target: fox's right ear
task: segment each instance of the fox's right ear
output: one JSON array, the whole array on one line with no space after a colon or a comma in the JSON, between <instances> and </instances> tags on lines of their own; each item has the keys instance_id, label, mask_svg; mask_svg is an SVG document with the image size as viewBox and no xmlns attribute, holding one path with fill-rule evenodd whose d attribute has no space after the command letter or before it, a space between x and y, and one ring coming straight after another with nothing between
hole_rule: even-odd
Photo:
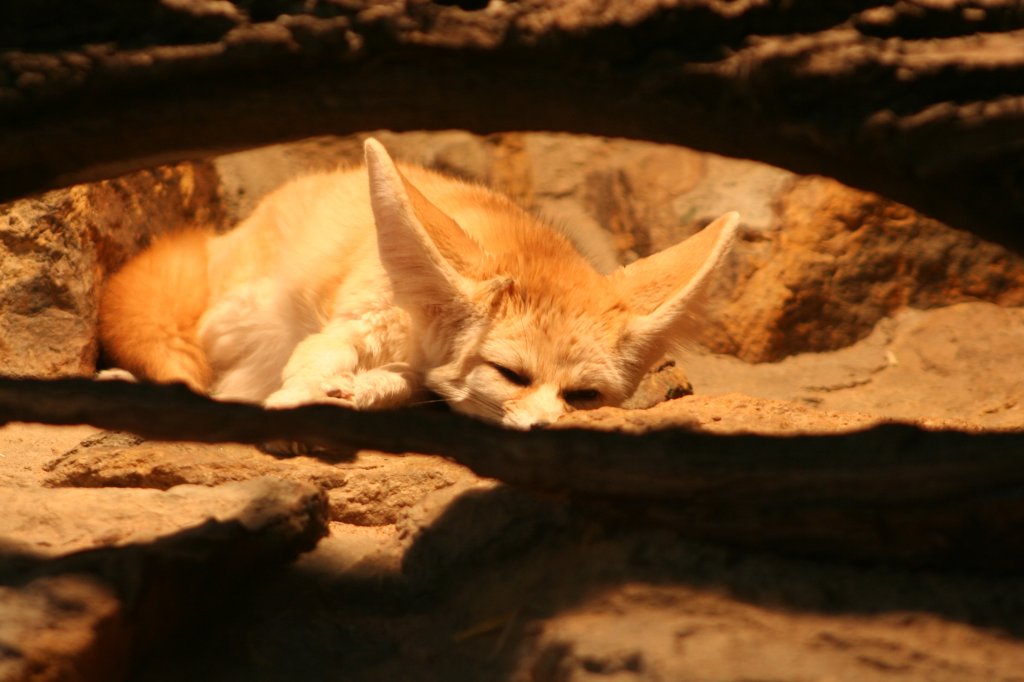
<instances>
[{"instance_id":1,"label":"fox's right ear","mask_svg":"<svg viewBox=\"0 0 1024 682\"><path fill-rule=\"evenodd\" d=\"M369 178L371 205L376 225L380 258L392 282L397 302L419 306L456 304L466 301L474 286L458 271L468 260L481 257L480 246L463 231L453 219L432 203L411 183L401 173L381 143L371 137L365 141L364 148Z\"/></svg>"},{"instance_id":2,"label":"fox's right ear","mask_svg":"<svg viewBox=\"0 0 1024 682\"><path fill-rule=\"evenodd\" d=\"M685 340L691 331L694 321L691 314L710 275L718 269L735 242L739 219L738 213L730 212L718 218L698 233L668 249L634 262L612 275L634 308L634 316L628 328L627 338L637 356L642 356L653 362L669 346Z\"/></svg>"}]
</instances>

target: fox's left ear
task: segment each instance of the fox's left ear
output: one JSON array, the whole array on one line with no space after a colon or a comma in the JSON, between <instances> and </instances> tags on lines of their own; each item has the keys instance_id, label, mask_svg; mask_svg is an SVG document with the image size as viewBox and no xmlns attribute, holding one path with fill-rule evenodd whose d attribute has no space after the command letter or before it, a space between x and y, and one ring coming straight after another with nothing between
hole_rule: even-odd
<instances>
[{"instance_id":1,"label":"fox's left ear","mask_svg":"<svg viewBox=\"0 0 1024 682\"><path fill-rule=\"evenodd\" d=\"M370 188L371 205L376 225L380 258L391 280L398 301L417 306L458 305L467 301L473 286L460 271L469 262L482 257L482 249L453 219L427 199L401 172L381 144L370 137L364 145Z\"/></svg>"},{"instance_id":2,"label":"fox's left ear","mask_svg":"<svg viewBox=\"0 0 1024 682\"><path fill-rule=\"evenodd\" d=\"M670 248L635 262L611 275L633 309L635 315L627 330L627 341L652 361L673 343L683 340L693 322L691 316L702 288L712 274L721 264L734 243L739 219L738 213L730 212L718 218L698 233Z\"/></svg>"}]
</instances>

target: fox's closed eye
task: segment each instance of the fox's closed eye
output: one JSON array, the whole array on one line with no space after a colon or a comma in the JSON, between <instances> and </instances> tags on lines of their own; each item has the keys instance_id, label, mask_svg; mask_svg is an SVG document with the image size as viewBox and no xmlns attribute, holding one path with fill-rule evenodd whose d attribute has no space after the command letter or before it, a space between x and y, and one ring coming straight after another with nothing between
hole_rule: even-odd
<instances>
[{"instance_id":1,"label":"fox's closed eye","mask_svg":"<svg viewBox=\"0 0 1024 682\"><path fill-rule=\"evenodd\" d=\"M574 389L576 390L565 391L562 396L565 401L571 405L590 403L601 399L601 393L595 389Z\"/></svg>"},{"instance_id":2,"label":"fox's closed eye","mask_svg":"<svg viewBox=\"0 0 1024 682\"><path fill-rule=\"evenodd\" d=\"M522 387L528 386L533 382L527 375L517 372L497 363L489 362L488 364L500 374L505 379L509 382Z\"/></svg>"}]
</instances>

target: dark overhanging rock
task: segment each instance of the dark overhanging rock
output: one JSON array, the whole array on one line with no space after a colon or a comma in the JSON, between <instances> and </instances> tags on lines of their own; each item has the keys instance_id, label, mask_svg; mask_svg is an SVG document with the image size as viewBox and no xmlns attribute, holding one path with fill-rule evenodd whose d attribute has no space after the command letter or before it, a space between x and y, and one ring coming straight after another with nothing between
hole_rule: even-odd
<instances>
[{"instance_id":1,"label":"dark overhanging rock","mask_svg":"<svg viewBox=\"0 0 1024 682\"><path fill-rule=\"evenodd\" d=\"M1024 9L1010 0L987 2L983 8L967 2L727 3L705 0L665 3L526 0L518 2L386 2L321 0L303 5L277 0L231 4L168 0L139 3L83 3L55 24L53 3L24 1L5 5L0 38L0 199L105 177L154 164L313 135L377 129L463 128L475 132L540 129L642 138L765 161L801 172L822 173L903 202L955 226L1021 249L1024 212L1024 56L1018 46L1024 35Z\"/></svg>"},{"instance_id":2,"label":"dark overhanging rock","mask_svg":"<svg viewBox=\"0 0 1024 682\"><path fill-rule=\"evenodd\" d=\"M1024 543L1018 530L1024 514L1020 491L1024 490L1024 432L931 431L909 424L883 424L850 433L787 436L719 435L680 428L638 434L562 429L525 432L509 431L456 414L415 409L392 412L356 412L330 405L311 405L288 410L265 410L259 406L212 401L182 387L67 379L49 381L0 379L0 424L16 421L68 424L86 423L106 429L130 431L151 439L258 444L278 440L299 441L322 448L318 455L333 462L362 447L395 454L413 451L446 456L477 473L541 495L568 500L635 527L668 526L692 537L721 543L845 559L886 561L1004 571L1024 567Z\"/></svg>"}]
</instances>

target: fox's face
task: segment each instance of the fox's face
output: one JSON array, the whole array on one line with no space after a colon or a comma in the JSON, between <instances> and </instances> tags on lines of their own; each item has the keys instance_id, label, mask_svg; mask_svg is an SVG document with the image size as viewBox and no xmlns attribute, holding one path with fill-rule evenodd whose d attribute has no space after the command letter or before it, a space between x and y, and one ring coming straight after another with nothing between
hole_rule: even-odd
<instances>
[{"instance_id":1,"label":"fox's face","mask_svg":"<svg viewBox=\"0 0 1024 682\"><path fill-rule=\"evenodd\" d=\"M512 284L509 290L494 295L518 300L484 306L480 311L491 310L490 315L481 314L459 334L453 335L459 345L444 349L440 355L446 359L425 374L427 387L444 398L456 410L510 427L524 429L552 423L569 411L619 404L634 392L643 371L623 353L627 316L595 300L589 309L566 310L563 298L574 298L556 289L537 297L537 301L523 300Z\"/></svg>"},{"instance_id":2,"label":"fox's face","mask_svg":"<svg viewBox=\"0 0 1024 682\"><path fill-rule=\"evenodd\" d=\"M605 276L594 271L563 236L524 213L508 201L482 190L473 206L438 207L405 178L378 143L367 143L367 159L380 257L391 281L396 302L411 313L413 335L423 356L426 386L446 400L455 410L521 430L552 423L568 411L620 404L632 394L646 370L671 346L684 341L691 323L692 303L703 279L721 260L733 241L738 215L729 213L683 243Z\"/></svg>"}]
</instances>

